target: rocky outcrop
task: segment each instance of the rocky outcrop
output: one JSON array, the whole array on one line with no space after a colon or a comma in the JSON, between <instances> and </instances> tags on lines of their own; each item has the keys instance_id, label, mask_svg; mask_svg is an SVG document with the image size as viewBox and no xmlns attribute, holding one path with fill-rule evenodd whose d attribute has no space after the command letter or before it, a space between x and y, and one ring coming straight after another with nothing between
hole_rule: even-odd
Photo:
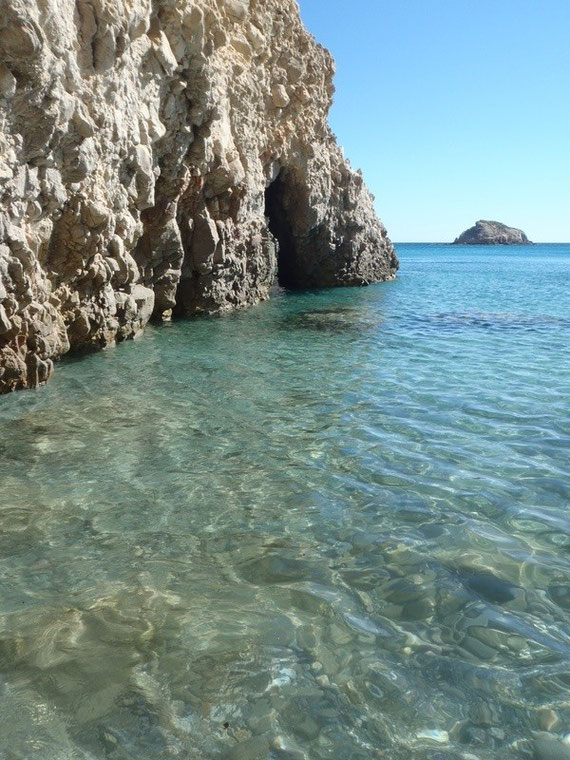
<instances>
[{"instance_id":1,"label":"rocky outcrop","mask_svg":"<svg viewBox=\"0 0 570 760\"><path fill-rule=\"evenodd\" d=\"M69 351L101 347L139 334L149 319L230 309L264 300L276 278L289 287L356 285L394 277L397 259L360 174L350 170L326 122L333 92L331 56L302 28L295 0L3 0L0 21L0 391L34 386L50 377L54 360Z\"/></svg>"},{"instance_id":2,"label":"rocky outcrop","mask_svg":"<svg viewBox=\"0 0 570 760\"><path fill-rule=\"evenodd\" d=\"M480 220L471 228L462 233L454 242L454 244L463 245L528 245L532 244L522 230L510 227L495 221Z\"/></svg>"}]
</instances>

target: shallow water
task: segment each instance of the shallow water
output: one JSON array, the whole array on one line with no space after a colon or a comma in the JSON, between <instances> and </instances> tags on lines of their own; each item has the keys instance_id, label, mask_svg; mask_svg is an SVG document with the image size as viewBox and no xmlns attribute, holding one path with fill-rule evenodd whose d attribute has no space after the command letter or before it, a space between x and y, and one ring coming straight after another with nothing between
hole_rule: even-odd
<instances>
[{"instance_id":1,"label":"shallow water","mask_svg":"<svg viewBox=\"0 0 570 760\"><path fill-rule=\"evenodd\" d=\"M1 760L186 759L429 760L547 758L542 729L561 739L570 729L570 534L568 462L570 443L570 246L494 249L402 245L399 280L363 289L291 294L276 292L271 302L231 315L150 328L142 339L93 356L63 362L48 387L0 399L0 756Z\"/></svg>"}]
</instances>

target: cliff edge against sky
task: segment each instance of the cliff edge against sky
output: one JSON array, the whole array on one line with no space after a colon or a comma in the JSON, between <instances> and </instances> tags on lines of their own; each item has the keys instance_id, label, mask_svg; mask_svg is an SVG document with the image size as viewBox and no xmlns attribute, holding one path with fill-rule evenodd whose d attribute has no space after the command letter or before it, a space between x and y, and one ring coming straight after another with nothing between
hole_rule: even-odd
<instances>
[{"instance_id":1,"label":"cliff edge against sky","mask_svg":"<svg viewBox=\"0 0 570 760\"><path fill-rule=\"evenodd\" d=\"M54 359L72 350L101 347L137 335L150 318L224 310L265 300L277 277L288 288L363 284L395 276L397 259L360 174L350 170L326 121L333 91L333 61L304 29L294 0L4 0L0 29L0 392L36 385L50 377Z\"/></svg>"}]
</instances>

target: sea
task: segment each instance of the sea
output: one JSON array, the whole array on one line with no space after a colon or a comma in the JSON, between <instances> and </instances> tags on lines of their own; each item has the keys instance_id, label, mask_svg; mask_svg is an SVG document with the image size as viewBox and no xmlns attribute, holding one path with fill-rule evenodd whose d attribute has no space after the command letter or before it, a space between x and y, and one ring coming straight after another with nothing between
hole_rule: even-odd
<instances>
[{"instance_id":1,"label":"sea","mask_svg":"<svg viewBox=\"0 0 570 760\"><path fill-rule=\"evenodd\" d=\"M401 267L397 280L364 288L291 293L277 287L270 300L248 310L149 327L141 338L99 353L61 361L48 386L0 398L0 759L5 760L471 760L562 759L570 755L570 245L494 247L404 244L397 246Z\"/></svg>"}]
</instances>

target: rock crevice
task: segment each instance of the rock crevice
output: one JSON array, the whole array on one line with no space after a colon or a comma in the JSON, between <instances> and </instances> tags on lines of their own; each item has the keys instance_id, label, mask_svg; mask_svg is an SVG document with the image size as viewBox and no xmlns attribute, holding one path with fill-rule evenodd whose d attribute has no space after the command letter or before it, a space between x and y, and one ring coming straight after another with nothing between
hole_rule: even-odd
<instances>
[{"instance_id":1,"label":"rock crevice","mask_svg":"<svg viewBox=\"0 0 570 760\"><path fill-rule=\"evenodd\" d=\"M37 385L51 375L54 360L69 351L100 347L138 335L151 317L221 311L266 299L277 275L288 288L363 284L393 277L399 264L360 175L348 166L327 123L334 69L330 55L305 31L293 0L4 0L0 28L0 392Z\"/></svg>"}]
</instances>

